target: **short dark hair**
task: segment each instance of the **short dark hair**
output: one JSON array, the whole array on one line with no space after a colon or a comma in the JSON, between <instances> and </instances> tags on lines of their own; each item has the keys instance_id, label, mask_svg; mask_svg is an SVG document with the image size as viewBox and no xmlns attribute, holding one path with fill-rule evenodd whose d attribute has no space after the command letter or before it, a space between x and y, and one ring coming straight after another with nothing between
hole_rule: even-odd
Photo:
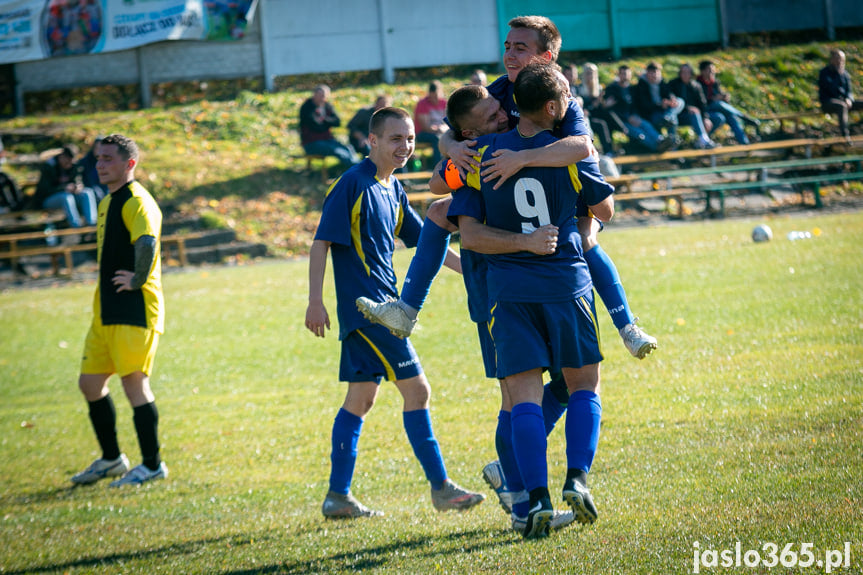
<instances>
[{"instance_id":1,"label":"short dark hair","mask_svg":"<svg viewBox=\"0 0 863 575\"><path fill-rule=\"evenodd\" d=\"M565 96L562 84L558 76L559 72L555 66L550 64L532 63L520 71L514 85L514 97L521 115L539 112L548 101L561 99Z\"/></svg>"},{"instance_id":2,"label":"short dark hair","mask_svg":"<svg viewBox=\"0 0 863 575\"><path fill-rule=\"evenodd\" d=\"M120 154L125 160L133 159L137 162L139 159L139 149L136 143L131 138L118 134L112 134L103 138L100 145L116 145Z\"/></svg>"},{"instance_id":3,"label":"short dark hair","mask_svg":"<svg viewBox=\"0 0 863 575\"><path fill-rule=\"evenodd\" d=\"M466 85L458 89L451 94L447 102L446 112L448 121L453 130L454 137L458 141L462 141L465 139L461 134L465 119L469 117L474 107L482 100L489 96L488 90L485 87L477 85Z\"/></svg>"},{"instance_id":4,"label":"short dark hair","mask_svg":"<svg viewBox=\"0 0 863 575\"><path fill-rule=\"evenodd\" d=\"M406 119L410 120L411 116L408 112L401 108L393 107L387 107L379 109L372 115L369 127L370 133L373 133L378 136L382 135L385 122L390 118L397 119Z\"/></svg>"},{"instance_id":5,"label":"short dark hair","mask_svg":"<svg viewBox=\"0 0 863 575\"><path fill-rule=\"evenodd\" d=\"M713 65L713 62L709 60L704 60L699 62L699 70L703 72L706 69L710 66Z\"/></svg>"},{"instance_id":6,"label":"short dark hair","mask_svg":"<svg viewBox=\"0 0 863 575\"><path fill-rule=\"evenodd\" d=\"M626 64L623 64L618 67L618 72L625 70L630 70L630 66Z\"/></svg>"},{"instance_id":7,"label":"short dark hair","mask_svg":"<svg viewBox=\"0 0 863 575\"><path fill-rule=\"evenodd\" d=\"M530 29L536 31L539 39L539 47L541 52L550 51L552 56L552 61L556 61L559 55L562 43L561 34L553 21L546 17L542 16L520 16L510 20L508 24L511 29L522 28Z\"/></svg>"},{"instance_id":8,"label":"short dark hair","mask_svg":"<svg viewBox=\"0 0 863 575\"><path fill-rule=\"evenodd\" d=\"M61 156L65 156L69 158L74 159L78 152L78 148L73 144L67 144L62 147L58 155Z\"/></svg>"},{"instance_id":9,"label":"short dark hair","mask_svg":"<svg viewBox=\"0 0 863 575\"><path fill-rule=\"evenodd\" d=\"M662 70L662 66L659 64L655 62L651 61L646 67L646 71Z\"/></svg>"}]
</instances>

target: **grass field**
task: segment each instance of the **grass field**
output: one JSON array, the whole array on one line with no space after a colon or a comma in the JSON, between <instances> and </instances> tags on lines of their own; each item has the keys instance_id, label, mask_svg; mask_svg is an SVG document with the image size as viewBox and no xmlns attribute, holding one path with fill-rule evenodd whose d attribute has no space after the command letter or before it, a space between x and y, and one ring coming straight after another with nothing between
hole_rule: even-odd
<instances>
[{"instance_id":1,"label":"grass field","mask_svg":"<svg viewBox=\"0 0 863 575\"><path fill-rule=\"evenodd\" d=\"M431 506L428 488L402 429L398 393L387 383L365 426L353 489L364 502L387 512L382 519L327 523L319 512L329 472L329 432L345 388L336 379L338 359L336 330L320 341L303 329L308 267L302 261L195 270L165 276L169 326L160 346L153 382L161 415L162 454L172 473L168 480L138 489L110 490L105 483L73 489L67 479L99 454L76 383L80 351L90 315L93 285L0 292L3 345L0 349L0 573L345 573L362 570L384 573L692 573L695 553L727 550L758 551L768 563L772 543L786 563L812 546L813 566L804 568L700 567L702 573L826 573L827 551L849 549L850 567L833 567L833 573L863 573L863 265L863 213L771 219L775 240L755 245L748 236L757 219L604 231L601 240L621 271L634 310L661 345L652 357L639 362L628 355L599 304L606 359L603 365L603 430L591 485L601 515L596 525L571 527L542 541L524 542L508 528L509 523L479 476L482 465L495 457L493 439L498 401L495 383L483 378L474 326L468 322L460 278L447 270L437 279L414 340L433 387L432 412L450 475L458 482L486 492L490 500L467 514L437 514ZM135 463L139 456L128 406L114 381L121 446ZM557 494L564 474L563 434L557 429L549 440L551 491ZM784 239L788 230L820 228L820 237L793 242ZM397 253L397 268L402 276L412 252ZM328 310L335 316L331 274L327 277Z\"/></svg>"}]
</instances>

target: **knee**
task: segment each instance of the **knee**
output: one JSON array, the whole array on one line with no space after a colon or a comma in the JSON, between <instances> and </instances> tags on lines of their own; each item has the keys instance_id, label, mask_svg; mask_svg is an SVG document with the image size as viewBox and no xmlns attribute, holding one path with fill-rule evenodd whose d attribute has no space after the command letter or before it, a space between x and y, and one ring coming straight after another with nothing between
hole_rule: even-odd
<instances>
[{"instance_id":1,"label":"knee","mask_svg":"<svg viewBox=\"0 0 863 575\"><path fill-rule=\"evenodd\" d=\"M440 227L449 231L452 232L457 229L447 218L448 209L451 202L450 198L445 198L440 200L437 200L430 205L427 212L426 217Z\"/></svg>"}]
</instances>

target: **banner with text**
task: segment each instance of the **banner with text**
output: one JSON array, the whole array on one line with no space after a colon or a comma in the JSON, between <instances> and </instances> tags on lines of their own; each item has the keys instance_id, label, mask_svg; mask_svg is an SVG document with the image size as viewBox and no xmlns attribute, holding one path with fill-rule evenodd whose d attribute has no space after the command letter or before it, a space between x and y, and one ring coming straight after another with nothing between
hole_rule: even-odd
<instances>
[{"instance_id":1,"label":"banner with text","mask_svg":"<svg viewBox=\"0 0 863 575\"><path fill-rule=\"evenodd\" d=\"M169 40L235 40L243 37L247 26L253 16L257 0L0 0L0 63L20 62L69 55L77 55L124 50L151 43Z\"/></svg>"}]
</instances>

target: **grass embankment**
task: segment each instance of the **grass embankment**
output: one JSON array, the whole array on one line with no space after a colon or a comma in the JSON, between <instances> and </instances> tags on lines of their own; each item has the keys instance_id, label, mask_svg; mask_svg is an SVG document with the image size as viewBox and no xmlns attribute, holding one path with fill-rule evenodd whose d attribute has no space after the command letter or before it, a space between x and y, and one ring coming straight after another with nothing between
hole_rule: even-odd
<instances>
[{"instance_id":1,"label":"grass embankment","mask_svg":"<svg viewBox=\"0 0 863 575\"><path fill-rule=\"evenodd\" d=\"M495 456L493 436L499 402L496 383L483 377L474 326L468 320L460 277L445 271L438 277L413 340L432 384L435 427L451 477L468 487L485 490L491 499L468 514L437 514L430 504L428 488L403 432L397 391L387 383L365 424L353 489L364 502L387 512L379 521L326 522L319 513L328 480L331 423L345 391L337 382L338 348L334 329L321 341L303 329L308 266L295 262L173 273L164 277L169 319L152 379L161 415L160 432L170 478L140 489L109 490L106 482L74 490L67 479L98 455L85 405L76 386L81 346L90 317L92 284L0 294L4 344L0 350L0 422L3 452L0 480L0 573L351 573L363 569L381 573L450 573L691 574L695 549L757 551L769 565L771 544L800 554L808 548L819 562L849 542L851 566L833 573L863 572L863 374L862 268L863 216L822 214L808 219L773 217L774 241L755 245L748 236L756 222L740 220L603 232L603 244L621 271L633 309L661 346L651 357L639 362L627 354L601 305L597 303L606 360L603 364L603 431L590 480L601 518L591 527L574 526L541 541L523 543L482 482L479 470ZM115 379L120 444L135 463L139 459L130 410ZM559 428L549 437L551 491L558 495L564 472L563 437ZM773 573L764 567L700 568L702 573ZM786 241L787 231L817 227L823 232L812 240ZM412 252L397 252L397 271L402 278ZM332 315L336 312L330 280L324 297Z\"/></svg>"},{"instance_id":2,"label":"grass embankment","mask_svg":"<svg viewBox=\"0 0 863 575\"><path fill-rule=\"evenodd\" d=\"M56 104L54 114L30 116L2 122L4 129L36 129L52 136L51 145L72 141L85 150L96 134L118 131L133 135L141 145L145 155L138 176L163 204L188 213L213 212L237 230L240 237L267 243L275 255L293 255L306 253L317 221L324 190L317 177L306 177L297 132L298 109L317 78L303 77L292 85L290 79L279 82L285 88L270 95L244 91L226 99L206 99L217 90L196 88L177 93L176 88L166 90L164 107L133 111L100 111L128 101L127 91L90 89L62 95L66 106ZM817 109L816 75L827 60L831 44L813 43L769 48L727 50L698 54L668 54L623 60L639 72L650 59L664 63L666 77L674 76L680 63L710 58L717 62L721 80L740 107L755 115ZM345 125L356 110L373 102L378 92L390 93L396 105L412 109L437 71L430 71L427 78L408 77L394 86L358 81L373 75L329 75L323 78L335 87L332 99L344 123L335 133L345 139ZM863 41L843 43L857 94L863 94ZM469 74L454 76L444 70L442 79L447 93L466 82ZM610 83L619 62L601 63L601 80ZM836 127L820 118L809 124L809 130L833 133ZM33 143L9 141L12 152L33 152ZM582 63L579 59L564 54L560 61ZM120 102L106 101L106 94L114 94ZM13 168L14 175L27 178L27 173Z\"/></svg>"}]
</instances>

